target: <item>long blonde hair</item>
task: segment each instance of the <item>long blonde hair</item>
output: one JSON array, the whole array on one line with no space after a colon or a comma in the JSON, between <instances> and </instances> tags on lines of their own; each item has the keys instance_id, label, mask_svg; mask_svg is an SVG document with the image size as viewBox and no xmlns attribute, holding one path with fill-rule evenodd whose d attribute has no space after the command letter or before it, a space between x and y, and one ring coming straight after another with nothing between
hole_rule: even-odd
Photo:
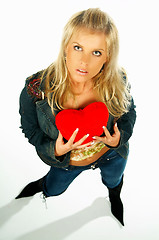
<instances>
[{"instance_id":1,"label":"long blonde hair","mask_svg":"<svg viewBox=\"0 0 159 240\"><path fill-rule=\"evenodd\" d=\"M124 70L118 67L118 63L117 62L118 58L119 46L118 33L117 29L112 20L106 13L97 8L90 8L90 9L79 12L73 15L65 26L64 30L61 44L61 48L57 60L53 63L44 71L43 76L45 76L46 91L45 93L53 113L55 107L61 110L64 109L63 104L62 98L68 87L69 83L68 71L66 66L65 57L65 50L74 32L80 28L83 27L90 29L94 31L99 31L104 32L106 36L107 56L107 61L99 73L93 79L94 83L94 87L100 95L101 99L106 105L110 113L115 117L119 117L128 111L128 109L130 102L130 96L128 84L125 75Z\"/></svg>"}]
</instances>

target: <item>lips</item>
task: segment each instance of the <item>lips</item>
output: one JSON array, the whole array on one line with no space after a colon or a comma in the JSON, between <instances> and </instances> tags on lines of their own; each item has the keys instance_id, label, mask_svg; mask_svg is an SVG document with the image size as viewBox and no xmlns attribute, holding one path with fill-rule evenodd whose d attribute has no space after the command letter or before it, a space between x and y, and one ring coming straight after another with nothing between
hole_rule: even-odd
<instances>
[{"instance_id":1,"label":"lips","mask_svg":"<svg viewBox=\"0 0 159 240\"><path fill-rule=\"evenodd\" d=\"M87 71L82 69L78 69L78 71L85 73L87 73Z\"/></svg>"},{"instance_id":2,"label":"lips","mask_svg":"<svg viewBox=\"0 0 159 240\"><path fill-rule=\"evenodd\" d=\"M77 73L80 75L87 75L88 73L89 72L83 69L76 69Z\"/></svg>"}]
</instances>

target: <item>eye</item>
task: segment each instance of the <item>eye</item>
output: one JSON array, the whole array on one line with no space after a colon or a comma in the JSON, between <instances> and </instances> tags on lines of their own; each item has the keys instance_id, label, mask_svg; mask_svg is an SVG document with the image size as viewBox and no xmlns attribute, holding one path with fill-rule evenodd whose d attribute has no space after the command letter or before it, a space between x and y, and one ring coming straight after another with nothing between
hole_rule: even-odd
<instances>
[{"instance_id":1,"label":"eye","mask_svg":"<svg viewBox=\"0 0 159 240\"><path fill-rule=\"evenodd\" d=\"M80 46L76 45L75 47L74 45L74 49L77 51L82 51L82 48Z\"/></svg>"},{"instance_id":2,"label":"eye","mask_svg":"<svg viewBox=\"0 0 159 240\"><path fill-rule=\"evenodd\" d=\"M103 54L99 51L94 51L93 54L95 56L101 56Z\"/></svg>"}]
</instances>

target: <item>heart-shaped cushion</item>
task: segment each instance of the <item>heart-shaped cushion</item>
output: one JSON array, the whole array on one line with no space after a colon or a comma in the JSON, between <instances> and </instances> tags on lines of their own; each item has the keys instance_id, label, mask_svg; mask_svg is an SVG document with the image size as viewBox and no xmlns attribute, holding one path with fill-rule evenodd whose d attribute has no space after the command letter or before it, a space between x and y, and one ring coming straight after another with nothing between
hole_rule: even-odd
<instances>
[{"instance_id":1,"label":"heart-shaped cushion","mask_svg":"<svg viewBox=\"0 0 159 240\"><path fill-rule=\"evenodd\" d=\"M82 144L88 143L89 142L93 140L92 137L95 136L100 136L103 132L103 126L107 126L108 119L109 117L109 113L107 108L105 104L101 102L95 102L90 104L83 109L76 110L74 109L66 109L59 112L56 116L55 122L58 129L66 140L69 140L74 131L78 128L79 128L79 130L74 142L76 142L81 139L84 135L89 134L89 136Z\"/></svg>"}]
</instances>

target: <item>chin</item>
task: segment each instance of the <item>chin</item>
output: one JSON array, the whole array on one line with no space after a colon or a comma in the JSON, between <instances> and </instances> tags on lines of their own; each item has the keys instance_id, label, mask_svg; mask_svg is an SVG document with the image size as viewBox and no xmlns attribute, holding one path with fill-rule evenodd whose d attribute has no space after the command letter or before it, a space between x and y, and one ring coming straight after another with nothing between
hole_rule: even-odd
<instances>
[{"instance_id":1,"label":"chin","mask_svg":"<svg viewBox=\"0 0 159 240\"><path fill-rule=\"evenodd\" d=\"M79 76L75 75L77 76L70 76L70 80L71 78L72 82L77 83L83 83L89 80L91 78L89 78L85 76Z\"/></svg>"}]
</instances>

